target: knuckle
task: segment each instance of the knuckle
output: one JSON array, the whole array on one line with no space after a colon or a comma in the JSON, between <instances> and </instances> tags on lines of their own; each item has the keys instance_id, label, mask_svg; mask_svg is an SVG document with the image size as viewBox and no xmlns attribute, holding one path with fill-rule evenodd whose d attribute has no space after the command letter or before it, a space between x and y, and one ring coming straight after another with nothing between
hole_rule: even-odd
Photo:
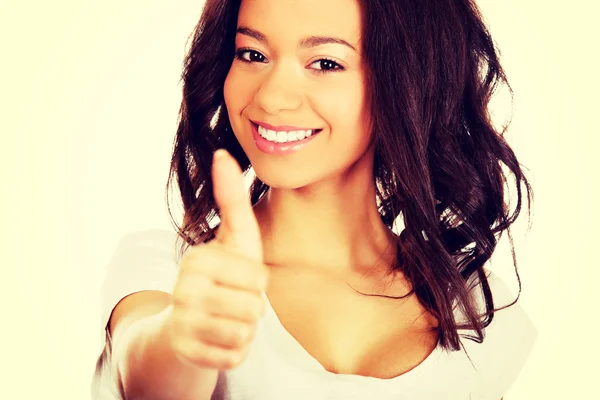
<instances>
[{"instance_id":1,"label":"knuckle","mask_svg":"<svg viewBox=\"0 0 600 400\"><path fill-rule=\"evenodd\" d=\"M203 367L212 367L216 364L214 360L204 354L200 353L193 353L186 357L190 362L196 366Z\"/></svg>"},{"instance_id":2,"label":"knuckle","mask_svg":"<svg viewBox=\"0 0 600 400\"><path fill-rule=\"evenodd\" d=\"M229 335L229 340L230 344L236 347L243 346L247 341L250 333L248 328L244 325L240 325L235 327L230 330Z\"/></svg>"},{"instance_id":3,"label":"knuckle","mask_svg":"<svg viewBox=\"0 0 600 400\"><path fill-rule=\"evenodd\" d=\"M210 271L213 264L219 260L217 249L210 244L199 246L194 247L182 257L182 269L198 271Z\"/></svg>"},{"instance_id":4,"label":"knuckle","mask_svg":"<svg viewBox=\"0 0 600 400\"><path fill-rule=\"evenodd\" d=\"M186 292L185 292L181 286L181 283L178 282L175 287L172 294L172 301L175 309L180 309L178 308L185 307L189 302L189 297Z\"/></svg>"},{"instance_id":5,"label":"knuckle","mask_svg":"<svg viewBox=\"0 0 600 400\"><path fill-rule=\"evenodd\" d=\"M176 354L192 362L197 362L201 361L199 358L199 353L193 350L193 347L189 341L184 339L180 339L173 342L172 347L175 353Z\"/></svg>"},{"instance_id":6,"label":"knuckle","mask_svg":"<svg viewBox=\"0 0 600 400\"><path fill-rule=\"evenodd\" d=\"M190 324L194 319L192 315L193 311L188 307L185 306L181 307L174 307L172 313L172 317L175 327L182 328Z\"/></svg>"},{"instance_id":7,"label":"knuckle","mask_svg":"<svg viewBox=\"0 0 600 400\"><path fill-rule=\"evenodd\" d=\"M217 327L210 319L201 319L203 320L197 321L193 329L193 335L196 339L204 341L212 341L214 337L218 336L218 332Z\"/></svg>"},{"instance_id":8,"label":"knuckle","mask_svg":"<svg viewBox=\"0 0 600 400\"><path fill-rule=\"evenodd\" d=\"M174 303L181 306L189 306L205 293L210 290L212 284L211 280L206 277L196 275L194 276L183 278L180 276L177 281L173 290L172 297Z\"/></svg>"},{"instance_id":9,"label":"knuckle","mask_svg":"<svg viewBox=\"0 0 600 400\"><path fill-rule=\"evenodd\" d=\"M195 258L199 261L202 261L198 265L199 267L204 266L211 265L218 261L221 256L219 249L215 246L213 242L205 246L201 246L198 250L200 250L195 254Z\"/></svg>"},{"instance_id":10,"label":"knuckle","mask_svg":"<svg viewBox=\"0 0 600 400\"><path fill-rule=\"evenodd\" d=\"M201 298L201 304L207 311L219 313L223 311L226 307L225 301L219 296L213 292L215 291L207 290Z\"/></svg>"},{"instance_id":11,"label":"knuckle","mask_svg":"<svg viewBox=\"0 0 600 400\"><path fill-rule=\"evenodd\" d=\"M224 358L223 363L223 368L225 369L229 369L237 367L243 360L243 355L238 351L234 351L236 352L231 352Z\"/></svg>"},{"instance_id":12,"label":"knuckle","mask_svg":"<svg viewBox=\"0 0 600 400\"><path fill-rule=\"evenodd\" d=\"M180 271L184 271L194 267L197 264L196 261L206 251L205 246L193 246L186 251L183 255L181 259L179 267Z\"/></svg>"},{"instance_id":13,"label":"knuckle","mask_svg":"<svg viewBox=\"0 0 600 400\"><path fill-rule=\"evenodd\" d=\"M203 367L218 367L220 360L218 354L214 354L215 347L205 345L198 341L194 341L193 344L190 340L191 345L181 348L177 354L179 358L182 358L193 365Z\"/></svg>"}]
</instances>

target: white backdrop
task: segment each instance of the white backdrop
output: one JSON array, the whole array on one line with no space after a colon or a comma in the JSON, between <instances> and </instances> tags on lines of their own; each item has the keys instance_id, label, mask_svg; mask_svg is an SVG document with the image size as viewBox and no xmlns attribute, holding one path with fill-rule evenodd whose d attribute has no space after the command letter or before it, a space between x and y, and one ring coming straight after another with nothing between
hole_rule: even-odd
<instances>
[{"instance_id":1,"label":"white backdrop","mask_svg":"<svg viewBox=\"0 0 600 400\"><path fill-rule=\"evenodd\" d=\"M2 252L1 305L3 314L0 347L0 399L86 399L99 347L99 286L107 262L119 239L129 230L170 227L164 195L180 97L179 79L186 40L201 13L202 0L6 1L0 1L0 103ZM597 111L598 95L596 43L600 35L592 18L599 11L593 0L573 1L568 9L559 1L479 0L515 92L514 117L508 136L521 162L527 167L535 192L533 227L526 235L526 216L522 217L514 231L523 290L520 300L541 332L530 360L504 400L535 399L600 398L596 383L598 353L596 336L599 326L593 298L600 264L594 252L599 224L595 203L598 135ZM518 288L507 243L503 241L490 265L514 290ZM504 96L494 102L496 116L501 120L511 112Z\"/></svg>"}]
</instances>

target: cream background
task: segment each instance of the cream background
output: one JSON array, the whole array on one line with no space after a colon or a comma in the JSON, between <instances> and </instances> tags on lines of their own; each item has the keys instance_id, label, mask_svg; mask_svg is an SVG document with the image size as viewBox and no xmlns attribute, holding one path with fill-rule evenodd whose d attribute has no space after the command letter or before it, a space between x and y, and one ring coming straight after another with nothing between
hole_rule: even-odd
<instances>
[{"instance_id":1,"label":"cream background","mask_svg":"<svg viewBox=\"0 0 600 400\"><path fill-rule=\"evenodd\" d=\"M2 258L1 299L3 316L0 345L0 399L86 399L99 344L99 285L106 263L120 237L131 230L170 226L164 204L164 188L180 97L179 77L185 42L200 13L202 0L13 1L0 1L0 117ZM529 170L536 197L532 230L525 235L525 214L514 231L523 290L520 300L540 330L538 342L518 381L505 396L505 400L533 399L600 398L596 377L598 356L596 296L599 264L595 255L599 217L596 209L598 125L596 121L599 89L597 77L598 6L591 0L566 3L555 1L479 0L500 51L515 94L514 119L508 136L519 158ZM494 256L492 267L516 290L509 250L505 240ZM510 104L498 100L494 106L499 119L508 115Z\"/></svg>"}]
</instances>

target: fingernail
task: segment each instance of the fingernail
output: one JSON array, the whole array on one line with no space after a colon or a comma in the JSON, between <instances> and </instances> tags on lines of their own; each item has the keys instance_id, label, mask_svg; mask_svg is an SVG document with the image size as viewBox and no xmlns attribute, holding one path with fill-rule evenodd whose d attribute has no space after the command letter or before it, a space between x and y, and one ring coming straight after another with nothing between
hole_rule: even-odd
<instances>
[{"instance_id":1,"label":"fingernail","mask_svg":"<svg viewBox=\"0 0 600 400\"><path fill-rule=\"evenodd\" d=\"M214 156L215 159L221 159L225 157L226 157L226 150L220 148L215 151Z\"/></svg>"}]
</instances>

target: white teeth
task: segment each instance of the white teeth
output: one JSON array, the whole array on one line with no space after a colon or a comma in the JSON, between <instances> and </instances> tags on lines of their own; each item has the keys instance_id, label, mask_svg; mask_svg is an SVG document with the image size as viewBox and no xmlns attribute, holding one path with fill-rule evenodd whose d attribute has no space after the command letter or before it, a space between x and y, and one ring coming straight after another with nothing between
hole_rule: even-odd
<instances>
[{"instance_id":1,"label":"white teeth","mask_svg":"<svg viewBox=\"0 0 600 400\"><path fill-rule=\"evenodd\" d=\"M287 133L282 131L281 132L277 132L277 134L276 141L280 143L287 142Z\"/></svg>"},{"instance_id":2,"label":"white teeth","mask_svg":"<svg viewBox=\"0 0 600 400\"><path fill-rule=\"evenodd\" d=\"M272 130L269 130L259 125L258 126L258 133L264 138L270 141L281 143L294 141L301 140L307 137L309 137L315 132L312 130L284 131L277 132Z\"/></svg>"}]
</instances>

